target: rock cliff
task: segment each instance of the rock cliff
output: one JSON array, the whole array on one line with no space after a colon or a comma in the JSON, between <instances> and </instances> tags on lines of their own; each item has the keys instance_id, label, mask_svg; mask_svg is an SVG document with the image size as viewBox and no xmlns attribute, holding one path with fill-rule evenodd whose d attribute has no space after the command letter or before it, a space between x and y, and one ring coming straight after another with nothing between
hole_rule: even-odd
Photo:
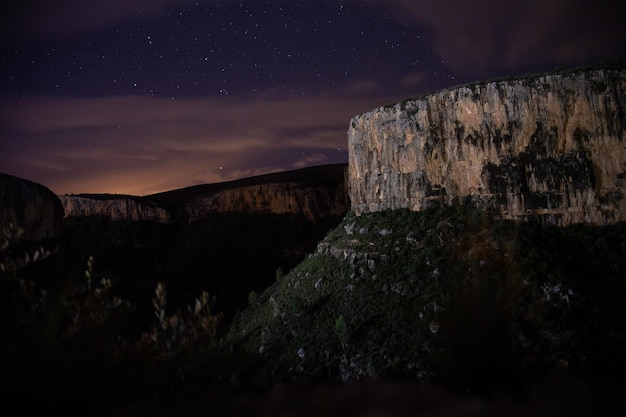
<instances>
[{"instance_id":1,"label":"rock cliff","mask_svg":"<svg viewBox=\"0 0 626 417\"><path fill-rule=\"evenodd\" d=\"M564 225L573 223L606 224L626 219L626 70L622 68L595 68L469 85L445 90L417 99L375 109L353 118L348 130L349 150L349 195L354 213L360 213L395 208L408 208L418 211L429 206L451 204L469 196L476 204L502 218L519 219L534 216L546 223Z\"/></svg>"},{"instance_id":2,"label":"rock cliff","mask_svg":"<svg viewBox=\"0 0 626 417\"><path fill-rule=\"evenodd\" d=\"M225 183L200 185L143 197L118 195L100 194L63 195L59 196L65 210L65 217L85 217L92 216L105 217L115 221L150 221L162 223L168 223L173 220L191 223L217 213L264 214L290 214L302 216L313 223L326 218L339 218L347 212L349 204L347 197L345 177L345 164L337 164L282 173L264 175Z\"/></svg>"},{"instance_id":3,"label":"rock cliff","mask_svg":"<svg viewBox=\"0 0 626 417\"><path fill-rule=\"evenodd\" d=\"M47 188L39 184L5 174L0 174L0 225L3 229L8 227L12 224L24 230L20 238L30 240L39 240L55 236L60 232L62 226L63 208L58 198Z\"/></svg>"},{"instance_id":4,"label":"rock cliff","mask_svg":"<svg viewBox=\"0 0 626 417\"><path fill-rule=\"evenodd\" d=\"M336 164L265 175L223 183L199 185L142 197L104 194L63 195L59 196L65 210L65 217L105 217L115 221L149 221L167 223L173 220L191 223L203 219L209 215L222 213L259 214L290 214L302 216L315 224L322 219L335 218L339 219L347 212L349 205L346 188L345 174L346 164Z\"/></svg>"},{"instance_id":5,"label":"rock cliff","mask_svg":"<svg viewBox=\"0 0 626 417\"><path fill-rule=\"evenodd\" d=\"M330 187L318 185L309 185L296 182L289 182L285 183L269 183L240 187L222 191L198 197L190 201L183 210L183 215L191 222L201 219L210 213L289 214L302 215L314 224L324 217L341 217L347 210L345 184L341 183L335 187Z\"/></svg>"},{"instance_id":6,"label":"rock cliff","mask_svg":"<svg viewBox=\"0 0 626 417\"><path fill-rule=\"evenodd\" d=\"M302 216L314 224L323 219L340 219L349 210L349 202L346 187L346 177L347 163L309 167L291 171L268 174L222 183L198 185L143 197L168 209L176 219L188 223L194 222L216 213L234 213L254 215L259 214L263 215L270 214Z\"/></svg>"},{"instance_id":7,"label":"rock cliff","mask_svg":"<svg viewBox=\"0 0 626 417\"><path fill-rule=\"evenodd\" d=\"M105 217L115 221L149 221L161 223L167 223L171 220L169 211L153 204L145 203L138 201L138 199L127 196L100 196L62 195L59 196L64 208L66 217L79 217L88 216Z\"/></svg>"}]
</instances>

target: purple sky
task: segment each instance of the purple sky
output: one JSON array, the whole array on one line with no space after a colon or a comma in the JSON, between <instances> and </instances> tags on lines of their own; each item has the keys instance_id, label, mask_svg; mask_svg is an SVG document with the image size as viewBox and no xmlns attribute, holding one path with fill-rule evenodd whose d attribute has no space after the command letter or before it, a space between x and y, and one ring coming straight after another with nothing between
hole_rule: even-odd
<instances>
[{"instance_id":1,"label":"purple sky","mask_svg":"<svg viewBox=\"0 0 626 417\"><path fill-rule=\"evenodd\" d=\"M201 183L210 183L314 165L347 161L346 134L350 118L372 108L467 82L626 58L626 27L621 2L604 0L348 0L344 1L166 0L108 0L104 2L77 0L10 0L0 7L3 31L0 43L0 171L40 183L57 193L123 193L143 195Z\"/></svg>"}]
</instances>

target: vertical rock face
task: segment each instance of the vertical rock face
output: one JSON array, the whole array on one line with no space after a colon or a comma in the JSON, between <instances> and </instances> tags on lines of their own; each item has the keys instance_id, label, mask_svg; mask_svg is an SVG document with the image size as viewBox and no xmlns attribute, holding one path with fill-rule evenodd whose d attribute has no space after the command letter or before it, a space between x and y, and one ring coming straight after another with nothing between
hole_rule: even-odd
<instances>
[{"instance_id":1,"label":"vertical rock face","mask_svg":"<svg viewBox=\"0 0 626 417\"><path fill-rule=\"evenodd\" d=\"M626 69L588 69L512 80L484 83L446 90L417 99L379 108L353 118L348 131L349 149L349 195L354 213L397 208L423 209L433 205L452 204L468 196L476 203L500 217L514 219L537 216L546 223L565 225L573 223L606 224L626 219Z\"/></svg>"},{"instance_id":2,"label":"vertical rock face","mask_svg":"<svg viewBox=\"0 0 626 417\"><path fill-rule=\"evenodd\" d=\"M314 223L323 218L342 216L348 209L346 199L345 186L343 182L333 187L294 182L272 183L253 185L226 190L203 196L198 197L189 202L184 209L184 215L191 222L196 221L211 213L290 214L301 215Z\"/></svg>"},{"instance_id":3,"label":"vertical rock face","mask_svg":"<svg viewBox=\"0 0 626 417\"><path fill-rule=\"evenodd\" d=\"M141 203L130 197L110 198L92 198L84 196L68 195L59 196L62 203L67 217L85 217L89 216L104 217L108 218L114 221L149 221L161 223L168 223L170 220L170 214L166 209L153 205Z\"/></svg>"},{"instance_id":4,"label":"vertical rock face","mask_svg":"<svg viewBox=\"0 0 626 417\"><path fill-rule=\"evenodd\" d=\"M0 174L0 227L4 228L12 224L24 230L21 238L29 240L39 240L55 236L60 232L62 226L63 208L58 198L47 188L39 184L5 174Z\"/></svg>"},{"instance_id":5,"label":"vertical rock face","mask_svg":"<svg viewBox=\"0 0 626 417\"><path fill-rule=\"evenodd\" d=\"M143 197L171 211L173 217L178 221L192 223L220 213L251 215L284 215L305 219L311 223L340 220L349 209L347 190L347 162L302 168L290 171L277 172L220 183L197 185Z\"/></svg>"}]
</instances>

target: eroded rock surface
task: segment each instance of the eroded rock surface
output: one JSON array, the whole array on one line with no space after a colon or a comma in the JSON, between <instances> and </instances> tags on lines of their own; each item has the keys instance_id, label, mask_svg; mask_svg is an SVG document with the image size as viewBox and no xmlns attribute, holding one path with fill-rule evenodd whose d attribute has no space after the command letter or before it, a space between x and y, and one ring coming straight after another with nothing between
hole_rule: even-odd
<instances>
[{"instance_id":1,"label":"eroded rock surface","mask_svg":"<svg viewBox=\"0 0 626 417\"><path fill-rule=\"evenodd\" d=\"M341 217L347 210L348 206L346 198L345 185L342 181L335 187L292 182L284 183L269 183L239 187L197 197L189 202L184 209L184 215L191 222L201 219L210 213L289 214L302 215L314 224L322 218L333 217Z\"/></svg>"},{"instance_id":2,"label":"eroded rock surface","mask_svg":"<svg viewBox=\"0 0 626 417\"><path fill-rule=\"evenodd\" d=\"M114 221L149 221L161 223L167 223L171 220L169 211L158 206L140 202L130 197L108 198L92 198L84 196L72 195L61 195L59 197L63 205L66 217L87 217L92 216L109 218Z\"/></svg>"},{"instance_id":3,"label":"eroded rock surface","mask_svg":"<svg viewBox=\"0 0 626 417\"><path fill-rule=\"evenodd\" d=\"M607 224L626 219L626 142L626 69L588 69L510 80L482 83L441 91L418 99L378 108L353 118L348 131L350 199L354 213L377 211L389 208L408 208L419 211L428 206L454 204L468 195L480 206L502 218L517 219L535 215L546 223L564 225L575 223Z\"/></svg>"}]
</instances>

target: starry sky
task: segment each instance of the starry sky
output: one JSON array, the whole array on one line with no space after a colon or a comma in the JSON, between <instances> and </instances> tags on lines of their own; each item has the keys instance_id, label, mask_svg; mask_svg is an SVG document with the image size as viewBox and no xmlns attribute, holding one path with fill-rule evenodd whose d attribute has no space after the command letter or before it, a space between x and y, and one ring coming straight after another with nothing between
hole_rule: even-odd
<instances>
[{"instance_id":1,"label":"starry sky","mask_svg":"<svg viewBox=\"0 0 626 417\"><path fill-rule=\"evenodd\" d=\"M351 117L383 105L468 82L598 63L626 57L626 29L624 7L611 0L210 0L7 0L0 6L2 35L0 41L0 171L43 184L56 193L115 193L143 195L199 184L219 182L273 172L347 161L347 130Z\"/></svg>"}]
</instances>

